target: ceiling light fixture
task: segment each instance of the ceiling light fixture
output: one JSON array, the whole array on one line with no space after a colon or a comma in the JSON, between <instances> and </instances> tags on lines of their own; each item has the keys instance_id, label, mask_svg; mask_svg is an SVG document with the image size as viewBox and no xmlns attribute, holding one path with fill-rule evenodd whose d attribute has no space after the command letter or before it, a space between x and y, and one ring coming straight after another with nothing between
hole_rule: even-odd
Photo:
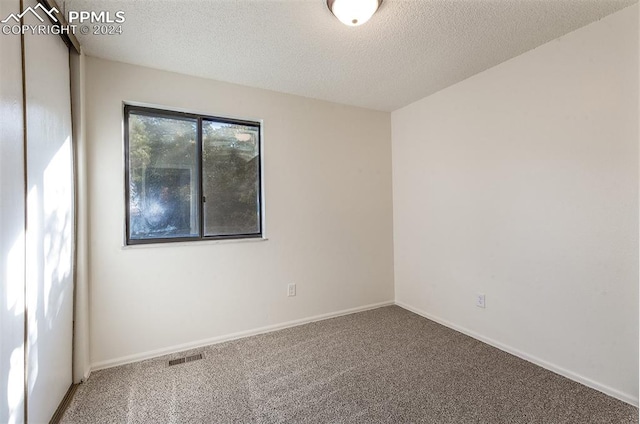
<instances>
[{"instance_id":1,"label":"ceiling light fixture","mask_svg":"<svg viewBox=\"0 0 640 424\"><path fill-rule=\"evenodd\" d=\"M327 5L330 11L344 24L350 26L357 26L366 23L373 15L377 10L382 2L382 0L327 0Z\"/></svg>"}]
</instances>

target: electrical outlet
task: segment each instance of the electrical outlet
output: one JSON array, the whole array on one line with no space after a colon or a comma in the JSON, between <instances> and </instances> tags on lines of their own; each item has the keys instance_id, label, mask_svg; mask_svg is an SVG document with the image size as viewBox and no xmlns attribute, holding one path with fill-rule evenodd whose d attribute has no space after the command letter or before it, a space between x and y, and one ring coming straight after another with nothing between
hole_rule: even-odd
<instances>
[{"instance_id":1,"label":"electrical outlet","mask_svg":"<svg viewBox=\"0 0 640 424\"><path fill-rule=\"evenodd\" d=\"M478 293L476 296L476 306L480 308L485 308L485 294L481 293Z\"/></svg>"},{"instance_id":2,"label":"electrical outlet","mask_svg":"<svg viewBox=\"0 0 640 424\"><path fill-rule=\"evenodd\" d=\"M290 284L288 284L287 296L291 297L292 296L296 296L296 284L292 283Z\"/></svg>"}]
</instances>

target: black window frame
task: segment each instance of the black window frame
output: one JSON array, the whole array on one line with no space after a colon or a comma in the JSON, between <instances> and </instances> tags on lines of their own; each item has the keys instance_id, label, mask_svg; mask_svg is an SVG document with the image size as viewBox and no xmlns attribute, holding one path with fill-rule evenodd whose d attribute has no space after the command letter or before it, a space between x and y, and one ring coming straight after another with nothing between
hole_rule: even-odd
<instances>
[{"instance_id":1,"label":"black window frame","mask_svg":"<svg viewBox=\"0 0 640 424\"><path fill-rule=\"evenodd\" d=\"M258 121L239 119L172 110L124 103L123 109L124 129L125 217L125 242L126 246L140 245L221 240L256 239L264 238L264 211L262 163L262 122ZM130 212L130 178L129 133L129 117L132 112L139 115L187 120L196 120L197 124L196 150L197 172L198 180L196 184L197 197L199 201L197 206L199 234L194 236L166 237L157 237L141 239L131 239L130 234L131 217ZM203 143L203 121L209 121L248 126L257 128L258 138L257 142L258 154L258 198L260 215L258 221L259 229L257 233L234 234L228 235L205 235L204 214L204 204L206 200L203 194L203 163L202 159Z\"/></svg>"}]
</instances>

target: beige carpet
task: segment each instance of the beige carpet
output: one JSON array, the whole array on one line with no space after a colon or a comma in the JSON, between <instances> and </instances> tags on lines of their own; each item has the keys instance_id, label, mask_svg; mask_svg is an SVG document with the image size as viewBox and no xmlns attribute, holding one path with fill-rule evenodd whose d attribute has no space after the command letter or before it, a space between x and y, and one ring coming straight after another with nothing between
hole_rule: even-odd
<instances>
[{"instance_id":1,"label":"beige carpet","mask_svg":"<svg viewBox=\"0 0 640 424\"><path fill-rule=\"evenodd\" d=\"M412 423L638 423L638 409L395 306L391 306L190 351L184 354L203 353L204 359L168 368L166 361L184 355L174 355L96 372L79 389L62 419L64 423Z\"/></svg>"}]
</instances>

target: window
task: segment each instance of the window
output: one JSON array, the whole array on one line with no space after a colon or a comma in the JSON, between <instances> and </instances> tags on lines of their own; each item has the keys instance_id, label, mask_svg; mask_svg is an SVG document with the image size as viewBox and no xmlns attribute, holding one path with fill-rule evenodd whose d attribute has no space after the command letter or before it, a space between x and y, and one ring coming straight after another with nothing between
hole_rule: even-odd
<instances>
[{"instance_id":1,"label":"window","mask_svg":"<svg viewBox=\"0 0 640 424\"><path fill-rule=\"evenodd\" d=\"M177 241L262 237L261 200L260 123L125 105L126 219L126 241L128 245Z\"/></svg>"}]
</instances>

